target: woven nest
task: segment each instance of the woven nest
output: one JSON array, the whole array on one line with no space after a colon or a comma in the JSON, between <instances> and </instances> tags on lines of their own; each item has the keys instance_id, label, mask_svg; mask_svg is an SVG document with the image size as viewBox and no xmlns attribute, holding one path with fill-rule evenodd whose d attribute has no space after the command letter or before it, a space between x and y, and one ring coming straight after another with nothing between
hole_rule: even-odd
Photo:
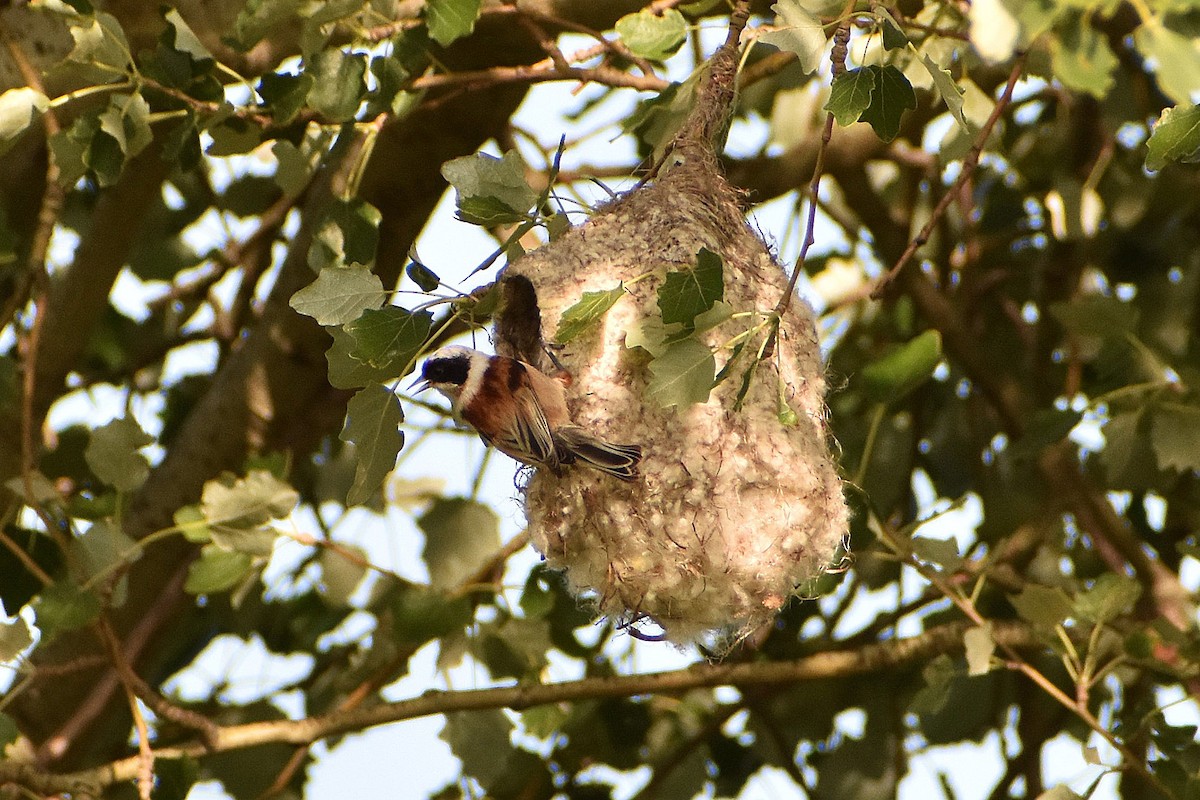
<instances>
[{"instance_id":1,"label":"woven nest","mask_svg":"<svg viewBox=\"0 0 1200 800\"><path fill-rule=\"evenodd\" d=\"M787 288L785 273L744 219L708 148L682 146L673 153L673 168L657 181L612 202L583 225L507 267L505 278L526 277L536 290L543 336L550 341L564 310L579 301L583 292L606 290L652 271L651 278L636 281L595 327L556 354L574 380L567 394L574 421L605 440L642 445L641 477L629 485L586 469L568 469L561 478L539 469L524 488L531 541L553 567L563 570L575 592L594 601L601 613L628 623L650 618L670 640L683 644L715 632L736 636L770 620L802 584L825 570L848 528L841 481L830 455L824 403L825 381L811 310L798 298L784 316L775 353L757 365L740 408L734 408L744 372L768 331L764 326L747 345L732 378L716 386L706 403L662 408L646 396L649 356L643 349L626 347L626 333L659 314L656 293L668 270L692 269L702 247L719 254L724 262L724 300L738 311L771 312ZM731 351L717 348L750 324L742 316L699 335L717 354L718 371ZM498 345L503 348L505 331L502 317Z\"/></svg>"}]
</instances>

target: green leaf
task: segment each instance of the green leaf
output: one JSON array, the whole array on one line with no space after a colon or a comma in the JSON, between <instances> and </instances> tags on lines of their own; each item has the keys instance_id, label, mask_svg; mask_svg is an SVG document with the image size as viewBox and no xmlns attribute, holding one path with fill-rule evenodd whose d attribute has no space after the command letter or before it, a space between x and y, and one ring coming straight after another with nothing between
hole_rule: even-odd
<instances>
[{"instance_id":1,"label":"green leaf","mask_svg":"<svg viewBox=\"0 0 1200 800\"><path fill-rule=\"evenodd\" d=\"M949 71L941 68L931 59L929 55L924 54L921 62L931 76L935 88L946 104L948 109L962 127L969 131L971 127L963 112L965 90L955 82Z\"/></svg>"},{"instance_id":2,"label":"green leaf","mask_svg":"<svg viewBox=\"0 0 1200 800\"><path fill-rule=\"evenodd\" d=\"M131 564L139 559L142 553L136 542L119 527L108 520L100 520L95 523L83 534L74 540L74 550L78 564L82 567L84 580L103 574L108 574L119 565ZM123 605L125 590L123 583L119 583L113 590L112 605L119 607Z\"/></svg>"},{"instance_id":3,"label":"green leaf","mask_svg":"<svg viewBox=\"0 0 1200 800\"><path fill-rule=\"evenodd\" d=\"M953 538L941 540L927 537L915 536L910 539L913 553L924 562L935 564L950 572L957 570L962 566L964 560L959 553L957 543Z\"/></svg>"},{"instance_id":4,"label":"green leaf","mask_svg":"<svg viewBox=\"0 0 1200 800\"><path fill-rule=\"evenodd\" d=\"M1113 72L1119 65L1119 61L1107 43L1106 38L1085 21L1081 20L1056 27L1057 36L1050 37L1051 65L1054 75L1069 89L1088 93L1099 99L1103 99L1112 87L1114 82Z\"/></svg>"},{"instance_id":5,"label":"green leaf","mask_svg":"<svg viewBox=\"0 0 1200 800\"><path fill-rule=\"evenodd\" d=\"M547 651L552 647L548 623L544 620L513 618L481 628L477 652L493 679L499 680L507 678L526 680L538 676L547 665Z\"/></svg>"},{"instance_id":6,"label":"green leaf","mask_svg":"<svg viewBox=\"0 0 1200 800\"><path fill-rule=\"evenodd\" d=\"M90 623L101 613L101 603L97 596L67 581L60 581L44 588L32 604L36 617L36 625L42 632L44 639L52 639L60 633L80 628Z\"/></svg>"},{"instance_id":7,"label":"green leaf","mask_svg":"<svg viewBox=\"0 0 1200 800\"><path fill-rule=\"evenodd\" d=\"M392 391L383 385L373 384L362 389L349 401L345 426L339 436L342 441L354 444L357 461L354 481L346 499L347 504L356 505L365 502L372 496L395 465L396 458L404 443L404 435L398 428L403 419L403 413L398 400Z\"/></svg>"},{"instance_id":8,"label":"green leaf","mask_svg":"<svg viewBox=\"0 0 1200 800\"><path fill-rule=\"evenodd\" d=\"M75 45L69 57L71 61L89 67L82 72L80 77L100 83L109 83L125 79L132 60L129 45L119 21L112 15L101 12L94 15L73 20L70 30Z\"/></svg>"},{"instance_id":9,"label":"green leaf","mask_svg":"<svg viewBox=\"0 0 1200 800\"><path fill-rule=\"evenodd\" d=\"M502 775L506 764L515 752L510 739L514 727L512 722L499 710L478 711L450 713L446 715L446 723L439 737L449 745L453 754L461 760L464 774L475 778L486 787Z\"/></svg>"},{"instance_id":10,"label":"green leaf","mask_svg":"<svg viewBox=\"0 0 1200 800\"><path fill-rule=\"evenodd\" d=\"M195 759L186 755L178 758L168 758L156 757L154 768L154 788L151 796L152 800L186 800L194 785L208 777L207 772L202 772L199 762Z\"/></svg>"},{"instance_id":11,"label":"green leaf","mask_svg":"<svg viewBox=\"0 0 1200 800\"><path fill-rule=\"evenodd\" d=\"M917 108L916 94L907 78L899 69L893 66L880 67L873 65L866 68L874 72L876 77L870 96L870 103L860 116L860 120L871 125L878 137L885 142L890 142L898 135L903 114L905 110Z\"/></svg>"},{"instance_id":12,"label":"green leaf","mask_svg":"<svg viewBox=\"0 0 1200 800\"><path fill-rule=\"evenodd\" d=\"M695 332L700 333L716 327L731 319L735 312L733 306L719 299L707 310L697 314L693 322Z\"/></svg>"},{"instance_id":13,"label":"green leaf","mask_svg":"<svg viewBox=\"0 0 1200 800\"><path fill-rule=\"evenodd\" d=\"M211 53L200 40L177 10L169 8L164 11L164 21L168 24L164 34L170 36L170 43L175 49L187 54L197 61L214 60Z\"/></svg>"},{"instance_id":14,"label":"green leaf","mask_svg":"<svg viewBox=\"0 0 1200 800\"><path fill-rule=\"evenodd\" d=\"M1155 62L1155 71L1159 85L1165 94L1177 103L1190 103L1194 93L1200 90L1200 50L1194 37L1182 34L1166 26L1160 18L1151 18L1134 31L1134 42L1137 49L1143 56Z\"/></svg>"},{"instance_id":15,"label":"green leaf","mask_svg":"<svg viewBox=\"0 0 1200 800\"><path fill-rule=\"evenodd\" d=\"M326 548L322 549L319 558L321 573L319 588L321 596L329 605L339 608L349 607L351 598L357 590L368 571L366 551L354 545L340 544L338 549ZM360 558L354 561L347 557L346 552L357 554Z\"/></svg>"},{"instance_id":16,"label":"green leaf","mask_svg":"<svg viewBox=\"0 0 1200 800\"><path fill-rule=\"evenodd\" d=\"M969 629L964 632L963 639L969 676L977 676L986 674L991 668L991 658L995 651L996 645L992 632L993 626L991 621L987 621L983 625Z\"/></svg>"},{"instance_id":17,"label":"green leaf","mask_svg":"<svg viewBox=\"0 0 1200 800\"><path fill-rule=\"evenodd\" d=\"M673 83L663 90L656 96L639 102L633 113L626 117L622 125L623 131L634 134L642 145L651 149L656 158L662 156L665 148L673 139L693 107L702 70L696 70L684 83Z\"/></svg>"},{"instance_id":18,"label":"green leaf","mask_svg":"<svg viewBox=\"0 0 1200 800\"><path fill-rule=\"evenodd\" d=\"M97 130L84 154L84 160L87 168L91 170L100 186L105 187L115 185L119 178L125 162L125 158L119 143L105 132Z\"/></svg>"},{"instance_id":19,"label":"green leaf","mask_svg":"<svg viewBox=\"0 0 1200 800\"><path fill-rule=\"evenodd\" d=\"M356 319L367 309L378 309L384 304L386 297L380 278L365 267L334 267L322 269L315 281L299 291L290 299L289 304L296 311L314 318L321 326L340 325Z\"/></svg>"},{"instance_id":20,"label":"green leaf","mask_svg":"<svg viewBox=\"0 0 1200 800\"><path fill-rule=\"evenodd\" d=\"M221 549L213 544L202 547L201 557L190 564L184 588L188 594L212 594L225 591L239 584L253 570L253 557L246 553Z\"/></svg>"},{"instance_id":21,"label":"green leaf","mask_svg":"<svg viewBox=\"0 0 1200 800\"><path fill-rule=\"evenodd\" d=\"M162 141L162 156L169 161L175 162L181 172L186 173L197 167L204 153L200 148L200 131L196 124L196 115L189 114L177 124L169 129ZM134 265L133 270L140 278L145 270Z\"/></svg>"},{"instance_id":22,"label":"green leaf","mask_svg":"<svg viewBox=\"0 0 1200 800\"><path fill-rule=\"evenodd\" d=\"M6 90L0 97L0 154L6 151L11 143L27 130L37 116L49 109L49 100L44 94L28 87Z\"/></svg>"},{"instance_id":23,"label":"green leaf","mask_svg":"<svg viewBox=\"0 0 1200 800\"><path fill-rule=\"evenodd\" d=\"M651 60L662 61L677 51L686 38L688 23L682 14L674 9L667 9L660 16L644 9L641 11L623 16L616 22L615 29L629 50L636 55Z\"/></svg>"},{"instance_id":24,"label":"green leaf","mask_svg":"<svg viewBox=\"0 0 1200 800\"><path fill-rule=\"evenodd\" d=\"M569 719L569 714L565 707L559 705L545 704L519 712L524 732L537 738L546 739L559 733Z\"/></svg>"},{"instance_id":25,"label":"green leaf","mask_svg":"<svg viewBox=\"0 0 1200 800\"><path fill-rule=\"evenodd\" d=\"M188 505L177 509L173 516L173 524L180 529L185 539L190 542L205 544L211 541L211 532L208 527L206 519L199 505Z\"/></svg>"},{"instance_id":26,"label":"green leaf","mask_svg":"<svg viewBox=\"0 0 1200 800\"><path fill-rule=\"evenodd\" d=\"M1146 168L1153 170L1161 170L1168 162L1179 162L1192 163L1200 160L1200 106L1190 105L1173 107L1164 109L1147 142Z\"/></svg>"},{"instance_id":27,"label":"green leaf","mask_svg":"<svg viewBox=\"0 0 1200 800\"><path fill-rule=\"evenodd\" d=\"M441 283L440 278L431 270L423 264L413 260L406 268L406 273L411 280L423 291L430 292L434 291Z\"/></svg>"},{"instance_id":28,"label":"green leaf","mask_svg":"<svg viewBox=\"0 0 1200 800\"><path fill-rule=\"evenodd\" d=\"M1037 458L1047 446L1057 443L1070 433L1083 417L1082 412L1066 409L1042 408L1029 415L1023 436L1011 443L1008 451L1015 460L1027 460Z\"/></svg>"},{"instance_id":29,"label":"green leaf","mask_svg":"<svg viewBox=\"0 0 1200 800\"><path fill-rule=\"evenodd\" d=\"M1059 323L1071 333L1082 336L1104 337L1120 337L1135 330L1138 322L1138 310L1132 303L1124 302L1116 298L1093 294L1089 294L1070 302L1060 302L1050 305L1050 312Z\"/></svg>"},{"instance_id":30,"label":"green leaf","mask_svg":"<svg viewBox=\"0 0 1200 800\"><path fill-rule=\"evenodd\" d=\"M906 48L909 43L909 39L897 21L885 10L881 7L877 7L874 12L880 17L882 32L882 44L887 51Z\"/></svg>"},{"instance_id":31,"label":"green leaf","mask_svg":"<svg viewBox=\"0 0 1200 800\"><path fill-rule=\"evenodd\" d=\"M286 197L297 197L307 185L311 177L311 169L307 158L295 145L285 140L277 140L272 145L271 150L276 160L277 166L272 179Z\"/></svg>"},{"instance_id":32,"label":"green leaf","mask_svg":"<svg viewBox=\"0 0 1200 800\"><path fill-rule=\"evenodd\" d=\"M861 375L867 395L876 402L892 402L900 400L931 377L942 357L941 337L938 331L930 330L922 333L903 345L864 367Z\"/></svg>"},{"instance_id":33,"label":"green leaf","mask_svg":"<svg viewBox=\"0 0 1200 800\"><path fill-rule=\"evenodd\" d=\"M413 312L394 306L386 306L377 310L367 310L358 319L346 324L344 328L354 341L351 357L373 367L386 371L390 377L402 377L410 372L431 330L432 315L429 311Z\"/></svg>"},{"instance_id":34,"label":"green leaf","mask_svg":"<svg viewBox=\"0 0 1200 800\"><path fill-rule=\"evenodd\" d=\"M231 480L228 476L208 481L204 486L200 507L208 524L214 544L226 550L233 550L255 556L270 556L276 534L270 524L272 520L286 518L298 504L299 496L295 489L264 470L253 470L243 478Z\"/></svg>"},{"instance_id":35,"label":"green leaf","mask_svg":"<svg viewBox=\"0 0 1200 800\"><path fill-rule=\"evenodd\" d=\"M20 731L14 720L6 714L0 712L0 752L3 752L8 745L16 742L20 734Z\"/></svg>"},{"instance_id":36,"label":"green leaf","mask_svg":"<svg viewBox=\"0 0 1200 800\"><path fill-rule=\"evenodd\" d=\"M714 303L723 299L723 265L720 256L703 247L698 254L696 265L690 269L667 272L664 283L658 290L658 305L662 313L662 319L665 324L681 323L686 328L692 327L696 316L712 308Z\"/></svg>"},{"instance_id":37,"label":"green leaf","mask_svg":"<svg viewBox=\"0 0 1200 800\"><path fill-rule=\"evenodd\" d=\"M325 119L334 122L345 122L354 118L366 92L365 76L368 64L366 55L359 53L347 53L337 48L321 50L312 61L305 66L305 74L312 76L313 81L308 94L308 104Z\"/></svg>"},{"instance_id":38,"label":"green leaf","mask_svg":"<svg viewBox=\"0 0 1200 800\"><path fill-rule=\"evenodd\" d=\"M87 172L85 157L91 138L98 126L94 116L85 114L76 119L69 129L61 130L49 138L49 145L60 173L59 178L60 185L67 187L74 186Z\"/></svg>"},{"instance_id":39,"label":"green leaf","mask_svg":"<svg viewBox=\"0 0 1200 800\"><path fill-rule=\"evenodd\" d=\"M415 647L436 638L441 638L455 631L459 631L472 621L473 615L470 599L465 595L451 598L422 586L407 586L397 592L394 600L390 605L393 623L392 632L398 644Z\"/></svg>"},{"instance_id":40,"label":"green leaf","mask_svg":"<svg viewBox=\"0 0 1200 800\"><path fill-rule=\"evenodd\" d=\"M291 123L305 106L315 82L313 75L307 72L296 74L267 73L259 78L257 91L266 107L270 109L271 114L277 125L286 125Z\"/></svg>"},{"instance_id":41,"label":"green leaf","mask_svg":"<svg viewBox=\"0 0 1200 800\"><path fill-rule=\"evenodd\" d=\"M501 158L482 153L456 158L443 164L441 171L443 177L457 190L456 200L460 217L466 221L485 225L506 221L510 222L524 219L526 213L538 201L539 195L526 183L524 162L515 150L510 150Z\"/></svg>"},{"instance_id":42,"label":"green leaf","mask_svg":"<svg viewBox=\"0 0 1200 800\"><path fill-rule=\"evenodd\" d=\"M1022 618L1035 625L1049 627L1056 626L1071 616L1073 609L1072 601L1061 589L1027 582L1019 595L1010 595L1009 600Z\"/></svg>"},{"instance_id":43,"label":"green leaf","mask_svg":"<svg viewBox=\"0 0 1200 800\"><path fill-rule=\"evenodd\" d=\"M258 126L238 117L231 117L220 124L208 127L207 132L213 139L205 151L209 156L225 156L245 154L255 149L262 143L263 130Z\"/></svg>"},{"instance_id":44,"label":"green leaf","mask_svg":"<svg viewBox=\"0 0 1200 800\"><path fill-rule=\"evenodd\" d=\"M499 520L494 511L487 506L466 498L438 498L416 522L427 537L423 555L429 570L431 585L434 589L445 591L456 588L500 548Z\"/></svg>"},{"instance_id":45,"label":"green leaf","mask_svg":"<svg viewBox=\"0 0 1200 800\"><path fill-rule=\"evenodd\" d=\"M215 59L178 12L172 9L159 8L165 23L159 36L154 51L142 53L139 57L141 72L168 87L175 88L192 97L210 102L219 103L224 99L223 90L219 81L214 74Z\"/></svg>"},{"instance_id":46,"label":"green leaf","mask_svg":"<svg viewBox=\"0 0 1200 800\"><path fill-rule=\"evenodd\" d=\"M1118 486L1139 485L1155 468L1157 461L1152 442L1153 437L1149 427L1149 417L1144 407L1128 413L1113 413L1104 425L1103 430L1105 445L1100 457L1106 471L1109 485Z\"/></svg>"},{"instance_id":47,"label":"green leaf","mask_svg":"<svg viewBox=\"0 0 1200 800\"><path fill-rule=\"evenodd\" d=\"M313 7L310 13L304 15L306 25L317 28L346 19L361 12L364 7L364 0L326 0L318 6Z\"/></svg>"},{"instance_id":48,"label":"green leaf","mask_svg":"<svg viewBox=\"0 0 1200 800\"><path fill-rule=\"evenodd\" d=\"M52 505L61 505L63 500L55 486L45 475L35 470L29 477L29 487L32 491L33 497L28 498L39 504ZM15 476L5 481L4 485L8 490L21 497L26 497L26 479L22 476Z\"/></svg>"},{"instance_id":49,"label":"green leaf","mask_svg":"<svg viewBox=\"0 0 1200 800\"><path fill-rule=\"evenodd\" d=\"M1162 403L1154 408L1151 414L1152 442L1160 469L1173 469L1186 474L1200 469L1200 407L1169 403Z\"/></svg>"},{"instance_id":50,"label":"green leaf","mask_svg":"<svg viewBox=\"0 0 1200 800\"><path fill-rule=\"evenodd\" d=\"M234 22L234 38L236 43L243 51L247 51L269 33L285 29L297 16L302 0L248 0Z\"/></svg>"},{"instance_id":51,"label":"green leaf","mask_svg":"<svg viewBox=\"0 0 1200 800\"><path fill-rule=\"evenodd\" d=\"M662 355L651 361L649 365L651 376L647 390L648 396L663 407L680 406L706 402L713 387L716 369L714 355L706 345L691 337L669 345Z\"/></svg>"},{"instance_id":52,"label":"green leaf","mask_svg":"<svg viewBox=\"0 0 1200 800\"><path fill-rule=\"evenodd\" d=\"M1111 573L1105 573L1096 579L1091 589L1078 595L1074 602L1075 615L1085 620L1101 624L1106 623L1130 611L1142 593L1142 587L1135 579Z\"/></svg>"},{"instance_id":53,"label":"green leaf","mask_svg":"<svg viewBox=\"0 0 1200 800\"><path fill-rule=\"evenodd\" d=\"M407 82L412 76L399 58L383 55L371 57L370 71L376 85L368 94L367 118L372 118L382 113L392 113L398 116L404 116L400 112L416 94L404 91Z\"/></svg>"},{"instance_id":54,"label":"green leaf","mask_svg":"<svg viewBox=\"0 0 1200 800\"><path fill-rule=\"evenodd\" d=\"M326 352L330 385L340 389L356 389L372 383L382 383L394 377L388 369L376 368L351 356L356 344L354 338L341 327L328 329L334 341Z\"/></svg>"},{"instance_id":55,"label":"green leaf","mask_svg":"<svg viewBox=\"0 0 1200 800\"><path fill-rule=\"evenodd\" d=\"M368 267L374 263L378 245L380 213L374 206L354 196L348 199L337 199L330 204L314 238L308 254L308 263L316 272L326 268L360 265Z\"/></svg>"},{"instance_id":56,"label":"green leaf","mask_svg":"<svg viewBox=\"0 0 1200 800\"><path fill-rule=\"evenodd\" d=\"M804 72L811 73L818 69L826 44L827 38L821 21L807 10L799 0L782 0L773 5L772 9L777 15L775 25L777 29L760 35L759 40L777 47L781 50L795 53Z\"/></svg>"},{"instance_id":57,"label":"green leaf","mask_svg":"<svg viewBox=\"0 0 1200 800\"><path fill-rule=\"evenodd\" d=\"M949 697L951 684L957 674L952 660L947 654L942 654L925 665L921 673L926 685L915 694L908 707L911 712L924 715L937 713L944 707Z\"/></svg>"},{"instance_id":58,"label":"green leaf","mask_svg":"<svg viewBox=\"0 0 1200 800\"><path fill-rule=\"evenodd\" d=\"M90 469L100 480L121 492L130 492L139 488L149 475L149 461L139 452L141 448L153 443L155 439L143 431L136 421L130 418L120 418L90 432L84 455Z\"/></svg>"},{"instance_id":59,"label":"green leaf","mask_svg":"<svg viewBox=\"0 0 1200 800\"><path fill-rule=\"evenodd\" d=\"M33 641L32 633L25 619L18 616L7 620L0 616L0 662L8 662L18 657Z\"/></svg>"},{"instance_id":60,"label":"green leaf","mask_svg":"<svg viewBox=\"0 0 1200 800\"><path fill-rule=\"evenodd\" d=\"M554 337L555 342L565 344L590 329L625 293L623 282L608 290L584 292L580 300L564 311Z\"/></svg>"},{"instance_id":61,"label":"green leaf","mask_svg":"<svg viewBox=\"0 0 1200 800\"><path fill-rule=\"evenodd\" d=\"M856 68L844 72L836 77L832 82L829 99L823 108L833 114L839 125L846 127L858 121L860 116L869 106L876 81L876 68Z\"/></svg>"},{"instance_id":62,"label":"green leaf","mask_svg":"<svg viewBox=\"0 0 1200 800\"><path fill-rule=\"evenodd\" d=\"M473 32L477 20L482 6L482 0L427 0L425 7L425 18L430 37L444 48L456 40Z\"/></svg>"},{"instance_id":63,"label":"green leaf","mask_svg":"<svg viewBox=\"0 0 1200 800\"><path fill-rule=\"evenodd\" d=\"M674 336L683 330L682 326L677 324L665 326L659 316L647 316L637 320L626 330L625 339L625 345L626 349L641 348L654 357L659 357L664 354L668 346L668 338Z\"/></svg>"}]
</instances>

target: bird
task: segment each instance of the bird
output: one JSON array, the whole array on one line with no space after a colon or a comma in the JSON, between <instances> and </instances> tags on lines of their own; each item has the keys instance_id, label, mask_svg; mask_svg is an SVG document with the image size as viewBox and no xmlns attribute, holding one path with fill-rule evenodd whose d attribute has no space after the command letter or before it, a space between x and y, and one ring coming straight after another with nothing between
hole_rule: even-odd
<instances>
[{"instance_id":1,"label":"bird","mask_svg":"<svg viewBox=\"0 0 1200 800\"><path fill-rule=\"evenodd\" d=\"M448 345L434 352L424 361L417 392L433 387L451 401L453 413L474 428L483 441L524 464L545 468L560 476L565 465L580 464L624 481L637 479L642 450L638 445L615 444L597 438L573 422L568 411L563 383L523 361L499 355L490 355L462 345Z\"/></svg>"}]
</instances>

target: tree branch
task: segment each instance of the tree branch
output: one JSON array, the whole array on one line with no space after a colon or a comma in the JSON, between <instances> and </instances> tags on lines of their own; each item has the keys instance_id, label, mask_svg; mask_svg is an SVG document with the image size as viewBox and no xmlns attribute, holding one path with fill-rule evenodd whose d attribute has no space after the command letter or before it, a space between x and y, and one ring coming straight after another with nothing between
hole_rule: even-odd
<instances>
[{"instance_id":1,"label":"tree branch","mask_svg":"<svg viewBox=\"0 0 1200 800\"><path fill-rule=\"evenodd\" d=\"M693 689L730 685L739 687L784 684L888 671L916 665L943 653L961 652L963 634L973 623L960 622L939 627L914 637L867 645L857 650L825 652L792 661L727 664L703 664L676 671L635 675L597 677L553 684L523 685L460 691L432 691L411 699L296 720L278 720L218 728L212 747L213 752L227 752L273 743L307 745L325 737L348 733L379 725L441 713L502 708L521 710L540 705L591 699L677 693ZM110 785L135 778L142 760L135 755L96 768L67 774L49 773L24 762L0 762L0 785L11 782L42 794L70 792L94 796ZM1022 623L996 623L992 635L1001 647L1020 649L1040 646L1038 636ZM155 759L199 758L209 752L204 744L196 742L154 750Z\"/></svg>"}]
</instances>

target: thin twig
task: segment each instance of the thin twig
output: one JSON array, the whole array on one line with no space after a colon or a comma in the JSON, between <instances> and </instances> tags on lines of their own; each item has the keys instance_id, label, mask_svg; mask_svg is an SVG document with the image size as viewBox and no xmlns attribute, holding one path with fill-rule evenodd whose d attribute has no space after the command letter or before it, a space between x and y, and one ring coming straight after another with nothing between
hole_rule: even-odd
<instances>
[{"instance_id":1,"label":"thin twig","mask_svg":"<svg viewBox=\"0 0 1200 800\"><path fill-rule=\"evenodd\" d=\"M635 76L604 65L591 68L571 67L565 71L558 69L549 59L532 65L493 67L488 69L422 76L412 81L407 88L414 91L446 87L462 87L468 89L478 89L506 83L536 83L563 80L574 80L599 84L619 88L632 88L642 91L661 91L669 86L669 82L656 76Z\"/></svg>"},{"instance_id":2,"label":"thin twig","mask_svg":"<svg viewBox=\"0 0 1200 800\"><path fill-rule=\"evenodd\" d=\"M952 201L970 178L977 167L982 151L999 119L1011 101L1013 90L1023 71L1025 58L1024 53L1015 60L1004 90L964 160L956 182L942 196L931 215L917 235L910 242L895 264L879 281L871 296L878 300L890 284L919 248L927 242L934 228L944 215Z\"/></svg>"},{"instance_id":3,"label":"thin twig","mask_svg":"<svg viewBox=\"0 0 1200 800\"><path fill-rule=\"evenodd\" d=\"M1041 672L1028 663L1009 643L995 640L996 647L1007 656L1007 667L1024 675L1062 706L1074 714L1118 752L1129 769L1136 771L1166 795L1171 795L1162 784L1159 778L1105 725L1097 719L1087 707L1069 696ZM996 623L983 617L972 600L953 587L946 583L943 576L923 563L909 550L902 545L900 537L888 529L887 525L881 525L879 529L892 547L902 558L903 562L914 568L934 586L977 626Z\"/></svg>"},{"instance_id":4,"label":"thin twig","mask_svg":"<svg viewBox=\"0 0 1200 800\"><path fill-rule=\"evenodd\" d=\"M54 583L53 579L37 564L26 550L9 537L6 531L0 526L0 542L20 561L23 566L46 587Z\"/></svg>"},{"instance_id":5,"label":"thin twig","mask_svg":"<svg viewBox=\"0 0 1200 800\"><path fill-rule=\"evenodd\" d=\"M781 321L792 301L798 280L803 271L808 251L815 240L815 220L821 179L823 175L825 157L832 135L835 119L832 112L827 112L826 118L810 184L810 193L804 240L785 291L780 298L774 312L777 323L771 329L762 352L762 359L769 359L773 353ZM850 33L850 13L854 8L855 0L848 0L841 16L842 20L834 34L834 46L831 53L832 76L835 80L844 70Z\"/></svg>"},{"instance_id":6,"label":"thin twig","mask_svg":"<svg viewBox=\"0 0 1200 800\"><path fill-rule=\"evenodd\" d=\"M389 661L351 691L337 706L337 712L351 712L385 686L395 676L396 672L407 664L415 651L409 647L403 647ZM458 587L447 593L447 599L458 597L480 588L486 581L497 573L502 565L513 555L525 547L529 541L528 532L522 532L513 538L479 568L461 581ZM310 747L308 742L296 749L268 788L260 795L260 799L272 797L284 791L308 754ZM373 567L381 572L392 574L381 568ZM342 552L347 558L351 557L349 552ZM316 544L330 544L325 542L312 542ZM397 580L404 581L398 576L393 576Z\"/></svg>"},{"instance_id":7,"label":"thin twig","mask_svg":"<svg viewBox=\"0 0 1200 800\"><path fill-rule=\"evenodd\" d=\"M123 655L120 643L107 620L102 618L97 624L111 661L122 683L137 734L138 757L139 765L135 781L137 786L140 800L150 800L154 782L154 764L155 756L150 745L149 729L137 700L137 696L130 677L135 675L132 668Z\"/></svg>"},{"instance_id":8,"label":"thin twig","mask_svg":"<svg viewBox=\"0 0 1200 800\"><path fill-rule=\"evenodd\" d=\"M37 360L41 334L49 304L49 279L46 262L50 242L64 205L65 193L59 182L60 171L51 149L47 146L46 182L28 257L27 272L31 292L34 298L34 316L23 344L23 374L21 408L21 466L25 501L38 515L46 526L48 535L58 540L58 527L35 498L33 487L33 475L36 468L36 448L34 438L34 414L33 407L36 384ZM45 95L45 90L38 72L29 61L20 45L12 39L7 30L0 25L0 36L28 86ZM62 130L53 109L47 109L42 117L47 141Z\"/></svg>"},{"instance_id":9,"label":"thin twig","mask_svg":"<svg viewBox=\"0 0 1200 800\"><path fill-rule=\"evenodd\" d=\"M664 757L655 761L652 765L653 770L651 778L643 788L634 796L633 800L647 800L660 796L662 785L669 780L673 772L680 767L698 748L706 743L709 738L717 734L725 723L743 708L743 703L730 703L716 709L704 723Z\"/></svg>"}]
</instances>

